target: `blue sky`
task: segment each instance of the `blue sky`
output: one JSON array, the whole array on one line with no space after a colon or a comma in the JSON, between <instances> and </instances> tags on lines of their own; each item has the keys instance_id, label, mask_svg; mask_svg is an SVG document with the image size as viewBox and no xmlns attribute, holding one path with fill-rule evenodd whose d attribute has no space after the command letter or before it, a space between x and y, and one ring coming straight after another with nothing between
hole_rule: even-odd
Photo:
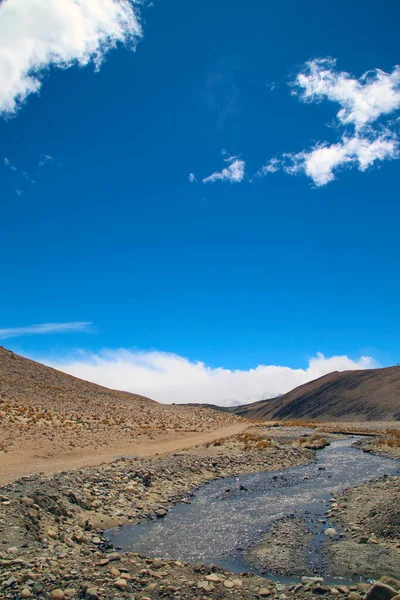
<instances>
[{"instance_id":1,"label":"blue sky","mask_svg":"<svg viewBox=\"0 0 400 600\"><path fill-rule=\"evenodd\" d=\"M9 0L0 7L0 31L7 29L8 37L0 41L0 99L1 299L0 344L102 383L144 392L165 401L199 399L225 402L274 394L333 369L398 363L399 300L399 170L397 138L400 97L398 30L400 7L396 2L300 2L158 0L140 7L141 34L137 22L124 22L115 35L115 8L140 11L122 0L91 0L108 11L110 34L100 53L103 61L96 72L92 47L84 55L59 35L56 43L63 69L51 64L47 50L55 40L42 39L33 15L22 25L23 0ZM9 48L25 37L39 47L42 58L33 64L41 83L39 92L28 94L26 72L28 45L18 42L18 55L11 66L6 63ZM54 20L58 3L39 1L54 30L65 28L65 19ZM3 76L12 69L25 87L24 103ZM245 389L257 365L283 367L276 377L270 370ZM79 323L71 327L15 331L38 323ZM338 359L332 363L319 357L320 370L310 370L310 361L319 352ZM376 70L360 80L361 75L379 68L384 74L381 87L375 90ZM241 371L243 391L237 394L232 371ZM228 381L220 390L214 384L221 371ZM197 379L199 369L208 381L204 389ZM165 374L154 389L154 372ZM92 14L85 13L85 23L92 25ZM72 13L72 28L80 15ZM104 376L105 360L111 377Z\"/></svg>"}]
</instances>

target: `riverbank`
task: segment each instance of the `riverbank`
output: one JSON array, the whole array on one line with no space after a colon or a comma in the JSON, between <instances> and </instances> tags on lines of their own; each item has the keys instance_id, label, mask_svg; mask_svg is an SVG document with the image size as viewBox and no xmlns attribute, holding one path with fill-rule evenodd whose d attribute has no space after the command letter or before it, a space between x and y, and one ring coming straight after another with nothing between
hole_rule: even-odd
<instances>
[{"instance_id":1,"label":"riverbank","mask_svg":"<svg viewBox=\"0 0 400 600\"><path fill-rule=\"evenodd\" d=\"M327 517L331 525L336 528L340 536L333 536L325 546L326 550L326 560L332 572L339 573L344 577L360 576L366 578L377 578L384 572L388 576L399 577L400 571L400 477L389 477L385 476L354 488L345 490L331 500L330 508L327 513Z\"/></svg>"},{"instance_id":2,"label":"riverbank","mask_svg":"<svg viewBox=\"0 0 400 600\"><path fill-rule=\"evenodd\" d=\"M288 597L311 598L317 594L360 600L361 586L339 589L312 578L301 583L281 584L250 574L234 574L218 567L192 566L177 561L147 558L133 553L116 553L102 538L101 531L117 525L164 518L171 506L178 502L191 503L190 493L205 482L238 474L272 471L306 464L314 460L314 453L300 444L297 435L279 441L255 429L233 437L217 440L176 454L145 459L122 459L102 466L64 472L51 476L41 475L25 478L0 489L0 597L9 600L20 598L51 598L55 600L84 598L88 600L154 600L172 598L176 600L213 599L218 600L227 598L248 600L269 597L276 599Z\"/></svg>"},{"instance_id":3,"label":"riverbank","mask_svg":"<svg viewBox=\"0 0 400 600\"><path fill-rule=\"evenodd\" d=\"M162 518L170 506L179 501L190 502L188 495L193 489L212 479L244 473L281 469L307 463L314 458L313 452L298 445L296 441L280 444L263 439L259 434L247 433L224 440L218 440L178 454L146 459L122 459L106 465L60 473L52 476L40 475L24 478L0 489L0 535L2 543L0 554L0 592L4 598L27 597L49 597L52 591L60 589L59 598L96 598L94 593L85 596L85 587L96 588L98 597L102 599L117 598L119 594L142 592L149 584L156 583L143 597L157 598L168 595L180 596L165 586L182 587L181 579L187 579L185 586L191 597L203 597L217 582L208 581L210 589L196 587L207 571L164 562L153 577L152 562L128 554L118 555L109 551L101 536L103 530L113 526L141 521L150 518ZM253 576L251 582L252 590L259 585ZM223 584L223 590L236 590L235 584L230 588ZM142 569L149 569L151 573L143 573ZM118 579L125 582L117 585Z\"/></svg>"}]
</instances>

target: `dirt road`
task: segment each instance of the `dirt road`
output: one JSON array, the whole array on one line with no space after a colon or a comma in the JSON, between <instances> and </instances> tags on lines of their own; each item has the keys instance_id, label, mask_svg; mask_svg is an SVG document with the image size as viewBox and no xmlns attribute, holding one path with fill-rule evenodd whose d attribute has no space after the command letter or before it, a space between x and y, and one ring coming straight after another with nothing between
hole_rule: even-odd
<instances>
[{"instance_id":1,"label":"dirt road","mask_svg":"<svg viewBox=\"0 0 400 600\"><path fill-rule=\"evenodd\" d=\"M39 473L52 474L65 470L76 469L88 466L94 466L104 463L110 462L122 457L149 457L158 454L166 454L180 451L184 449L241 433L249 427L248 423L242 423L209 432L196 433L175 439L135 444L114 445L101 450L93 449L85 449L84 453L77 455L73 453L59 456L33 456L26 451L19 453L15 452L0 456L0 486L5 485L22 477Z\"/></svg>"}]
</instances>

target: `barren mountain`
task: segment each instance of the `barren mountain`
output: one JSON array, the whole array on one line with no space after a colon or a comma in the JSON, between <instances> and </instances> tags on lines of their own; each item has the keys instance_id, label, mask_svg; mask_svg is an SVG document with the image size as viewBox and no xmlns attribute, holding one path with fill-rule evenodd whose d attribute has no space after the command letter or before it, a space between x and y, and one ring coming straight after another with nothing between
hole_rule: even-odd
<instances>
[{"instance_id":1,"label":"barren mountain","mask_svg":"<svg viewBox=\"0 0 400 600\"><path fill-rule=\"evenodd\" d=\"M187 435L216 430L239 422L236 416L215 412L211 409L164 405L139 395L113 390L81 380L20 356L0 346L0 455L10 454L31 455L40 458L84 454L95 449L147 442L182 438Z\"/></svg>"},{"instance_id":2,"label":"barren mountain","mask_svg":"<svg viewBox=\"0 0 400 600\"><path fill-rule=\"evenodd\" d=\"M400 365L389 368L334 372L298 387L288 393L276 398L256 402L231 409L235 414L251 419L277 420L316 419L323 421L381 421L400 420Z\"/></svg>"}]
</instances>

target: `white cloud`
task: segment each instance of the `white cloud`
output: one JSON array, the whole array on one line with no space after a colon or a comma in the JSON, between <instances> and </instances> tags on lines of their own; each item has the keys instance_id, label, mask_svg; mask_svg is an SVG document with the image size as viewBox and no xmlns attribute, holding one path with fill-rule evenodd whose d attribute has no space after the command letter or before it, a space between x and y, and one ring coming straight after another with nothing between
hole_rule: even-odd
<instances>
[{"instance_id":1,"label":"white cloud","mask_svg":"<svg viewBox=\"0 0 400 600\"><path fill-rule=\"evenodd\" d=\"M374 139L366 137L355 136L351 138L344 138L336 144L319 144L309 151L305 151L295 154L286 154L281 161L276 161L285 172L291 174L304 173L311 178L316 186L323 186L335 179L335 174L339 169L347 166L356 167L361 171L365 171L377 161L399 158L399 142L395 136L385 133ZM264 168L263 175L268 172Z\"/></svg>"},{"instance_id":2,"label":"white cloud","mask_svg":"<svg viewBox=\"0 0 400 600\"><path fill-rule=\"evenodd\" d=\"M209 367L202 362L193 362L178 355L155 351L137 352L120 349L104 351L98 354L82 352L71 359L48 360L40 358L41 362L73 375L108 387L142 394L164 403L184 403L189 402L212 403L228 406L243 403L265 397L273 397L291 390L295 387L335 370L346 370L372 368L378 366L372 357L361 357L355 361L346 356L337 356L326 358L321 352L310 360L307 369L293 369L289 367L270 365L259 365L255 368L243 371Z\"/></svg>"},{"instance_id":3,"label":"white cloud","mask_svg":"<svg viewBox=\"0 0 400 600\"><path fill-rule=\"evenodd\" d=\"M263 166L257 174L259 176L264 176L268 174L277 172L278 171L282 168L282 161L276 157L269 160L266 165Z\"/></svg>"},{"instance_id":4,"label":"white cloud","mask_svg":"<svg viewBox=\"0 0 400 600\"><path fill-rule=\"evenodd\" d=\"M370 168L378 161L398 159L400 155L400 144L398 134L394 128L396 121L387 121L386 125L373 123L400 108L400 66L395 66L391 74L378 69L366 73L357 80L346 72L339 72L335 70L336 61L332 59L316 59L306 63L305 68L296 76L294 93L307 102L316 102L326 99L338 103L341 107L337 115L337 126L343 130L337 143L319 142L310 149L305 149L296 153L285 153L279 157L274 157L258 171L257 176L265 176L281 170L291 175L302 173L310 177L317 187L325 185L334 180L337 172L344 168L356 168L363 172Z\"/></svg>"},{"instance_id":5,"label":"white cloud","mask_svg":"<svg viewBox=\"0 0 400 600\"><path fill-rule=\"evenodd\" d=\"M97 69L107 52L119 43L128 43L134 47L142 32L135 6L139 1L130 2L126 0L44 0L7 0L0 3L0 114L12 116L29 94L39 92L43 73L51 67L67 68L73 65L85 66L92 61Z\"/></svg>"},{"instance_id":6,"label":"white cloud","mask_svg":"<svg viewBox=\"0 0 400 600\"><path fill-rule=\"evenodd\" d=\"M190 173L188 179L190 183L194 183L197 182L197 178L196 178L194 173Z\"/></svg>"},{"instance_id":7,"label":"white cloud","mask_svg":"<svg viewBox=\"0 0 400 600\"><path fill-rule=\"evenodd\" d=\"M93 324L90 322L72 322L68 323L49 323L39 324L22 327L0 329L0 339L5 339L19 337L27 335L63 333L85 331L89 330Z\"/></svg>"},{"instance_id":8,"label":"white cloud","mask_svg":"<svg viewBox=\"0 0 400 600\"><path fill-rule=\"evenodd\" d=\"M308 102L313 102L325 99L338 103L341 107L337 115L339 122L345 125L352 124L358 129L364 127L368 124L373 122L383 115L389 114L400 107L400 66L396 65L391 73L387 73L379 69L375 69L364 73L358 80L348 73L335 71L336 61L332 59L324 59L315 59L307 62L304 70L298 74L295 80L295 88L294 93L298 93L301 99Z\"/></svg>"},{"instance_id":9,"label":"white cloud","mask_svg":"<svg viewBox=\"0 0 400 600\"><path fill-rule=\"evenodd\" d=\"M50 155L44 154L40 160L38 166L41 167L48 163L53 161L54 157Z\"/></svg>"},{"instance_id":10,"label":"white cloud","mask_svg":"<svg viewBox=\"0 0 400 600\"><path fill-rule=\"evenodd\" d=\"M3 161L5 166L9 168L16 173L17 169L11 162L7 157L4 157Z\"/></svg>"},{"instance_id":11,"label":"white cloud","mask_svg":"<svg viewBox=\"0 0 400 600\"><path fill-rule=\"evenodd\" d=\"M215 172L209 176L202 179L203 183L212 183L216 181L228 181L231 183L240 183L244 179L245 171L245 161L238 159L235 157L231 157L228 159L223 159L226 161L233 160L229 166L223 169L219 172Z\"/></svg>"}]
</instances>

